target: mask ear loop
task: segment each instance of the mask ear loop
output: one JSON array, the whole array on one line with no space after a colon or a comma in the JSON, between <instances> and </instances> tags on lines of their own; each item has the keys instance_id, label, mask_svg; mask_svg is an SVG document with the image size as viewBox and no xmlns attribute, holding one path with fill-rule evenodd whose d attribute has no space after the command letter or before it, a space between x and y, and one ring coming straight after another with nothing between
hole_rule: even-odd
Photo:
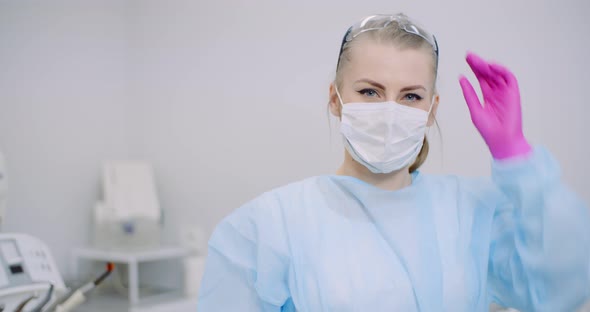
<instances>
[{"instance_id":1,"label":"mask ear loop","mask_svg":"<svg viewBox=\"0 0 590 312\"><path fill-rule=\"evenodd\" d=\"M435 94L434 96L433 94L430 107L428 111L428 116L430 116L430 114L434 105L435 98Z\"/></svg>"},{"instance_id":2,"label":"mask ear loop","mask_svg":"<svg viewBox=\"0 0 590 312\"><path fill-rule=\"evenodd\" d=\"M435 95L433 95L430 107L428 111L427 123L430 116L430 115L432 111L432 109L434 105ZM428 138L430 130L432 126L428 126L427 128L426 135Z\"/></svg>"},{"instance_id":3,"label":"mask ear loop","mask_svg":"<svg viewBox=\"0 0 590 312\"><path fill-rule=\"evenodd\" d=\"M334 83L334 87L338 98L342 107L343 107L343 101L336 85L336 83Z\"/></svg>"}]
</instances>

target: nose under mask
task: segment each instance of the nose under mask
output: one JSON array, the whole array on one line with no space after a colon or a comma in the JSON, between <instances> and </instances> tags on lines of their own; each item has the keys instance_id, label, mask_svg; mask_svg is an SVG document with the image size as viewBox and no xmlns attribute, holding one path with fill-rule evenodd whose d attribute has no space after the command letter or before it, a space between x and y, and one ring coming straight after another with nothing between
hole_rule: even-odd
<instances>
[{"instance_id":1,"label":"nose under mask","mask_svg":"<svg viewBox=\"0 0 590 312\"><path fill-rule=\"evenodd\" d=\"M428 117L433 106L434 97L428 112L391 101L375 103L367 102L344 103L337 88L336 92L342 108L340 131L343 136L344 146L353 158L374 173L388 173L402 169L414 162L422 147L427 128Z\"/></svg>"}]
</instances>

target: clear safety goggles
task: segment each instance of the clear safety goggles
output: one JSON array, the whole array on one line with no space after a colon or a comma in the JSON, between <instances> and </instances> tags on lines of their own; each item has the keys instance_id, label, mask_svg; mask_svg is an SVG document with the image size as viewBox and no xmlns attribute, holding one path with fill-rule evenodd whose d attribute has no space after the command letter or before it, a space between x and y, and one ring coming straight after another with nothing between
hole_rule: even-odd
<instances>
[{"instance_id":1,"label":"clear safety goggles","mask_svg":"<svg viewBox=\"0 0 590 312\"><path fill-rule=\"evenodd\" d=\"M375 30L379 30L387 27L390 23L395 21L401 29L408 33L419 36L428 42L432 47L436 55L438 64L439 51L437 42L435 36L429 33L412 21L403 13L393 15L373 15L366 17L349 28L342 41L337 65L339 66L340 58L342 54L344 46L346 43L351 41L359 35L365 32Z\"/></svg>"}]
</instances>

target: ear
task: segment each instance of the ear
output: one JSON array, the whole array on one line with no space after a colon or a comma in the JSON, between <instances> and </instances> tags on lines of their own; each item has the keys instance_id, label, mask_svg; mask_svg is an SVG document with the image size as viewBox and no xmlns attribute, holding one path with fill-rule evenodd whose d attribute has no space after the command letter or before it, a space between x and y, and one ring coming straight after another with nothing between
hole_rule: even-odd
<instances>
[{"instance_id":1,"label":"ear","mask_svg":"<svg viewBox=\"0 0 590 312\"><path fill-rule=\"evenodd\" d=\"M434 124L437 111L439 103L440 98L438 94L435 94L433 104L432 103L433 106L431 110L430 114L428 118L427 126L429 127L433 125Z\"/></svg>"},{"instance_id":2,"label":"ear","mask_svg":"<svg viewBox=\"0 0 590 312\"><path fill-rule=\"evenodd\" d=\"M341 105L338 97L336 91L335 87L334 82L330 84L329 91L329 108L332 115L338 118L342 117L341 116Z\"/></svg>"}]
</instances>

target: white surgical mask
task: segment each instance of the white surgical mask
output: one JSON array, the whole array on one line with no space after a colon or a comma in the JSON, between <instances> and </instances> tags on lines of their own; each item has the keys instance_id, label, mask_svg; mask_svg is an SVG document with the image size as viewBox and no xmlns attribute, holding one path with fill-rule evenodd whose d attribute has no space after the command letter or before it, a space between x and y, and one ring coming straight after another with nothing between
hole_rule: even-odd
<instances>
[{"instance_id":1,"label":"white surgical mask","mask_svg":"<svg viewBox=\"0 0 590 312\"><path fill-rule=\"evenodd\" d=\"M362 164L374 173L389 173L404 168L414 162L422 147L427 128L428 117L432 108L432 102L428 112L420 109L399 104L393 101L374 103L347 103L345 106L336 87L336 92L342 106L340 130L343 136L345 148L356 161Z\"/></svg>"}]
</instances>

